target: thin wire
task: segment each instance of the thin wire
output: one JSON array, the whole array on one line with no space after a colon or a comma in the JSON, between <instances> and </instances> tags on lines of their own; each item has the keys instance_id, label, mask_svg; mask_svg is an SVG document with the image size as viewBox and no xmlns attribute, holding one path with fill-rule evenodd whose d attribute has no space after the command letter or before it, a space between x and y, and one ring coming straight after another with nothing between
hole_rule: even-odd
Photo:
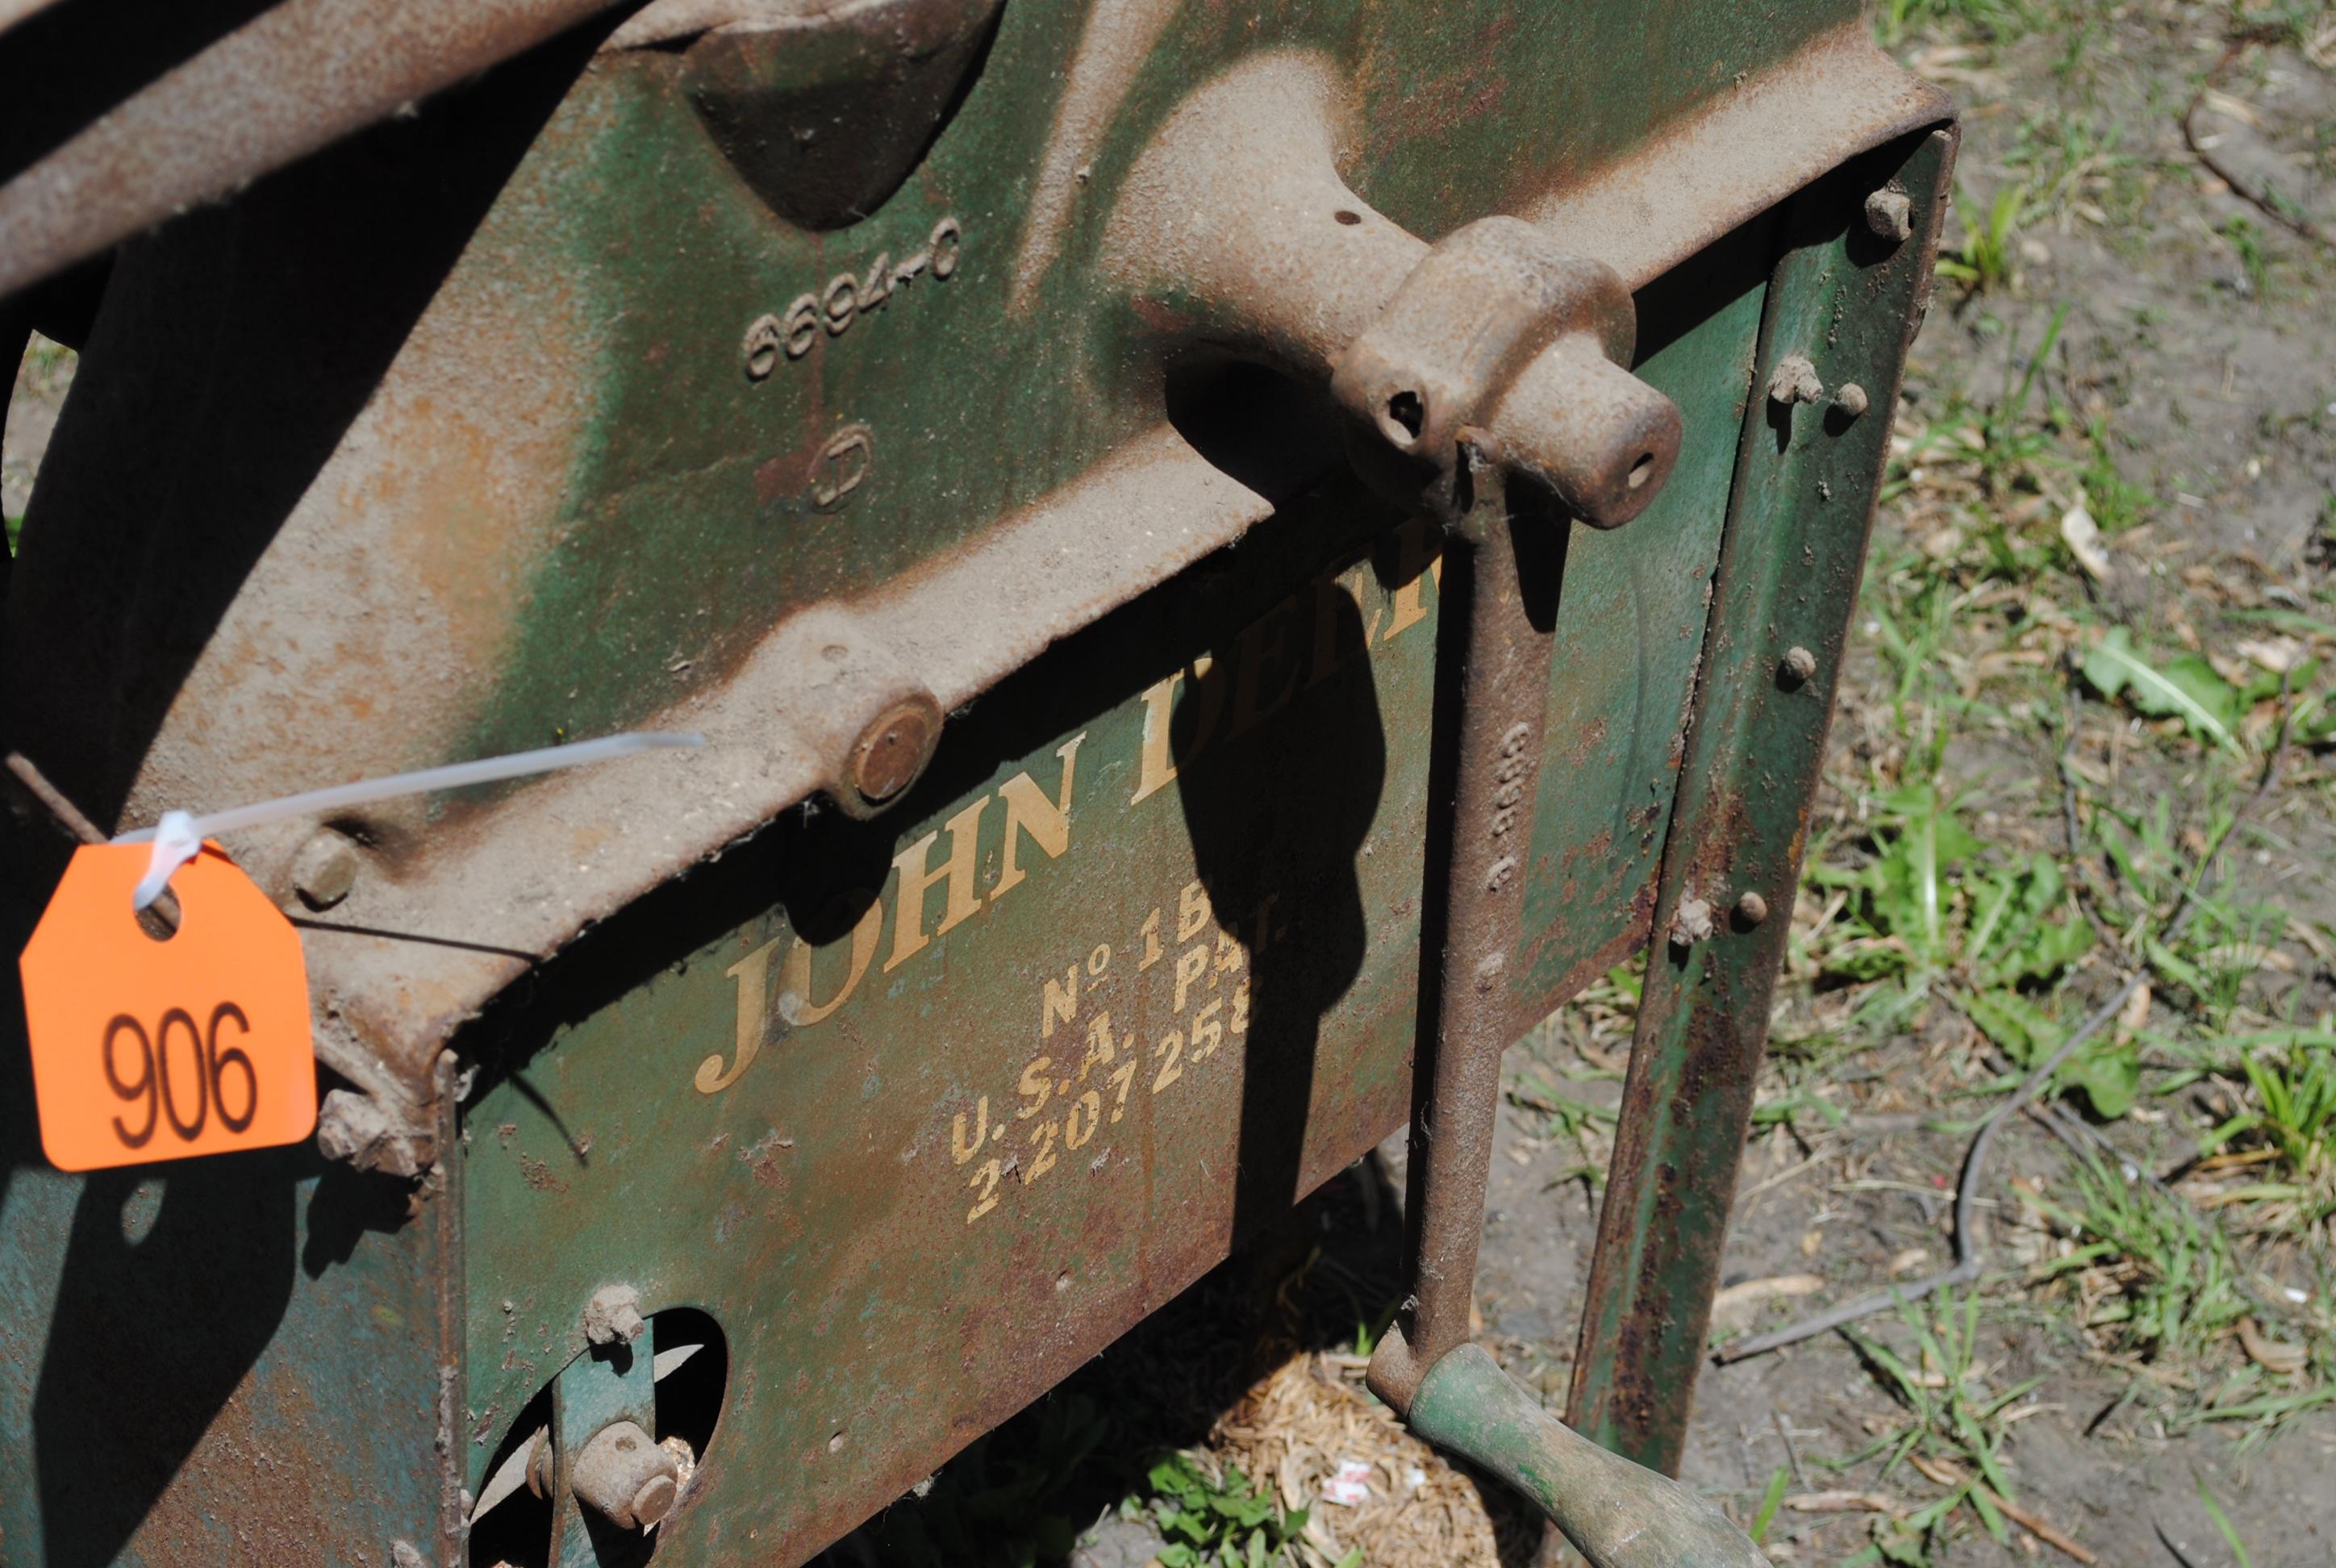
<instances>
[{"instance_id":1,"label":"thin wire","mask_svg":"<svg viewBox=\"0 0 2336 1568\"><path fill-rule=\"evenodd\" d=\"M191 818L192 832L202 837L291 818L316 815L393 798L499 781L595 763L643 751L704 745L701 735L662 732L633 732L586 742L548 747L315 790ZM151 842L158 828L149 827L116 835L113 843Z\"/></svg>"}]
</instances>

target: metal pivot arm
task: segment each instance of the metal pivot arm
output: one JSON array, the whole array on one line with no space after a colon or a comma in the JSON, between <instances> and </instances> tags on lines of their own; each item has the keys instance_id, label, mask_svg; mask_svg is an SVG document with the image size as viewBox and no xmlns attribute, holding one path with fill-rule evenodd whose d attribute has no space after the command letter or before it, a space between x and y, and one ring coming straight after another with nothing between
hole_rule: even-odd
<instances>
[{"instance_id":1,"label":"metal pivot arm","mask_svg":"<svg viewBox=\"0 0 2336 1568\"><path fill-rule=\"evenodd\" d=\"M1204 346L1260 358L1303 380L1323 382L1349 421L1349 452L1362 474L1390 497L1452 521L1469 509L1462 454L1599 529L1629 523L1660 493L1677 459L1682 420L1673 402L1630 374L1636 312L1625 282L1606 264L1566 249L1560 238L1513 216L1485 216L1428 243L1372 208L1338 176L1338 148L1355 136L1348 92L1324 59L1279 53L1252 60L1193 93L1163 127L1132 171L1106 234L1105 268L1119 278L1164 357Z\"/></svg>"}]
</instances>

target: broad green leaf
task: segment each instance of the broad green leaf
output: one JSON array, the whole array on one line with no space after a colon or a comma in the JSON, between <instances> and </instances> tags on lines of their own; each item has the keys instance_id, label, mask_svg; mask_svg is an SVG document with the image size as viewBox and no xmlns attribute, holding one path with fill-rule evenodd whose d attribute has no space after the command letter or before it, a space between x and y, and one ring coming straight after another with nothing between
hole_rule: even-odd
<instances>
[{"instance_id":1,"label":"broad green leaf","mask_svg":"<svg viewBox=\"0 0 2336 1568\"><path fill-rule=\"evenodd\" d=\"M2214 671L2205 659L2196 654L2184 654L2162 667L2153 665L2133 648L2129 629L2120 627L2110 629L2087 655L2082 668L2085 679L2106 697L2124 696L2145 716L2179 717L2195 735L2231 751L2240 750L2234 732L2240 712L2239 693Z\"/></svg>"},{"instance_id":2,"label":"broad green leaf","mask_svg":"<svg viewBox=\"0 0 2336 1568\"><path fill-rule=\"evenodd\" d=\"M2057 1076L2059 1087L2081 1089L2086 1095L2096 1115L2108 1121L2119 1118L2129 1113L2139 1089L2141 1072L2137 1042L2120 1046L2105 1036L2089 1042L2063 1065Z\"/></svg>"},{"instance_id":3,"label":"broad green leaf","mask_svg":"<svg viewBox=\"0 0 2336 1568\"><path fill-rule=\"evenodd\" d=\"M2032 1066L2059 1047L2065 1035L2055 1020L2015 990L2002 989L1971 993L1963 997L1963 1008L1973 1023L2022 1067Z\"/></svg>"}]
</instances>

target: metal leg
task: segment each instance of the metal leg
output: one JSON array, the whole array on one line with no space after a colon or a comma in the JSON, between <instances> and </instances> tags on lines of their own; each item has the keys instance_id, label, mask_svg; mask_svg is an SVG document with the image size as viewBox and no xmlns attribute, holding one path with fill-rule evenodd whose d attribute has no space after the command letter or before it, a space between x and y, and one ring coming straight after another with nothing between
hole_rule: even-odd
<instances>
[{"instance_id":1,"label":"metal leg","mask_svg":"<svg viewBox=\"0 0 2336 1568\"><path fill-rule=\"evenodd\" d=\"M1927 279L1952 138L1942 131L1884 149L1827 177L1795 200L1786 253L1773 279L1704 656L1704 673L1659 891L1652 946L1591 1272L1568 1418L1574 1427L1639 1463L1675 1472L1703 1347L1776 976L1785 953L1806 830L1906 345Z\"/></svg>"}]
</instances>

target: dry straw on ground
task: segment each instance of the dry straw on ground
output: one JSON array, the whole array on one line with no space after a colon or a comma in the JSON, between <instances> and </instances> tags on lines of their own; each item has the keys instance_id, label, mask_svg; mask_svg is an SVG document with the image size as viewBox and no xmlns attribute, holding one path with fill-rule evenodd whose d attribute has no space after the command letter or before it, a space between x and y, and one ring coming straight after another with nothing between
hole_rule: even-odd
<instances>
[{"instance_id":1,"label":"dry straw on ground","mask_svg":"<svg viewBox=\"0 0 2336 1568\"><path fill-rule=\"evenodd\" d=\"M1324 1568L1357 1547L1368 1565L1449 1564L1455 1568L1500 1568L1533 1563L1542 1534L1538 1515L1494 1484L1480 1485L1409 1432L1359 1385L1365 1358L1329 1351L1297 1354L1255 1384L1219 1423L1211 1437L1210 1456L1272 1487L1283 1505L1310 1510L1304 1543L1316 1568ZM1368 1466L1368 1498L1353 1507L1323 1501L1324 1487L1343 1466Z\"/></svg>"}]
</instances>

